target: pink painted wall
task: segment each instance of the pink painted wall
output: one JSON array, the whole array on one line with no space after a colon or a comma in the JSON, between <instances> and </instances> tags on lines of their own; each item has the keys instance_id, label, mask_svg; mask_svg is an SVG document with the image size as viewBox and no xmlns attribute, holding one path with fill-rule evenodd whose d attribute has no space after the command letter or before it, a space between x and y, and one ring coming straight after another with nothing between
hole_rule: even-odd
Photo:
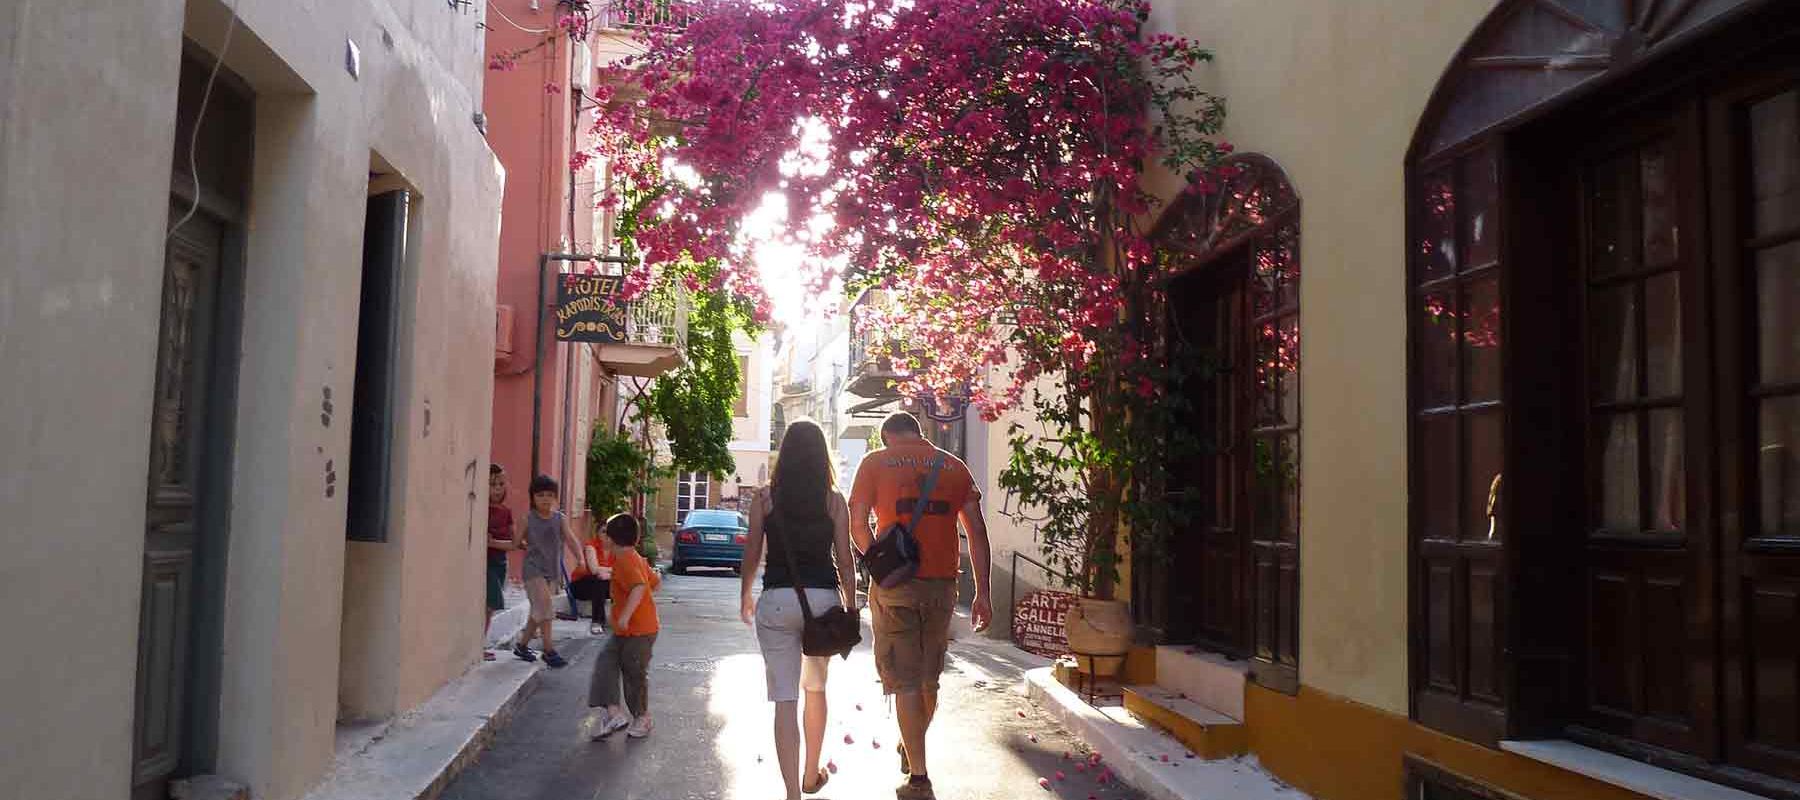
<instances>
[{"instance_id":1,"label":"pink painted wall","mask_svg":"<svg viewBox=\"0 0 1800 800\"><path fill-rule=\"evenodd\" d=\"M531 431L540 255L550 252L593 250L593 167L576 176L572 214L569 160L572 145L571 115L578 93L570 86L571 49L568 37L525 31L555 28L556 3L539 0L540 11L531 10L531 0L491 0L488 9L487 57L534 48L517 58L516 69L489 72L483 89L489 143L508 172L503 205L497 302L514 308L511 358L496 359L490 460L507 468L513 486L507 503L522 520L528 506L527 487L531 478ZM602 376L597 368L572 371L587 387L570 387L568 365L588 356L552 340L544 352L538 470L569 486L582 482L586 434L572 421L564 441L565 403L576 404L602 396ZM544 301L554 302L554 283L546 283ZM569 450L568 471L563 472L565 447ZM565 488L566 500L576 496Z\"/></svg>"}]
</instances>

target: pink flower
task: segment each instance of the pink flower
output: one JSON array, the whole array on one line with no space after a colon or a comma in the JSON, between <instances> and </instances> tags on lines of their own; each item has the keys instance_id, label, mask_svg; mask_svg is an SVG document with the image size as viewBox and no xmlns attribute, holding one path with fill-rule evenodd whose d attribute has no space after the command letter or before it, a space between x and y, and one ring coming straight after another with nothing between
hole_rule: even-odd
<instances>
[{"instance_id":1,"label":"pink flower","mask_svg":"<svg viewBox=\"0 0 1800 800\"><path fill-rule=\"evenodd\" d=\"M799 286L829 286L828 264L849 263L866 276L890 278L893 308L877 320L897 356L924 347L932 359L903 366L909 385L936 392L969 390L972 410L991 421L1023 403L1025 385L1044 377L1086 393L1100 372L1091 366L1133 364L1142 359L1139 347L1121 346L1114 332L1123 324L1160 324L1132 317L1127 291L1153 296L1165 268L1136 230L1152 199L1142 190L1141 165L1175 157L1174 172L1190 175L1188 193L1217 193L1228 175L1212 164L1230 145L1175 140L1148 124L1152 94L1185 85L1181 67L1209 55L1186 39L1141 31L1144 3L1103 4L1085 0L1019 0L982 4L956 0L914 0L904 5L882 4L883 25L851 24L809 2L710 4L705 14L643 29L644 51L602 70L605 86L633 86L635 99L621 103L602 87L592 127L595 155L606 159L622 184L656 192L633 237L651 277L683 259L720 260L719 278L704 289L732 294L760 320L769 316L769 300L754 273L742 265L741 224L770 191L785 193L791 219L832 219L834 227L790 242L806 251ZM1159 393L1133 376L1125 378L1125 403L1155 403ZM1095 244L1109 237L1126 248L1117 264L1093 258ZM590 16L577 10L556 20L570 36L585 35ZM676 162L702 180L674 180L664 167ZM811 149L817 165L797 166L788 154ZM1191 120L1216 130L1217 112L1198 111ZM607 191L596 206L623 211L624 203ZM658 138L670 121L680 121L681 139ZM821 120L829 137L808 145L818 126L802 120ZM648 277L630 283L639 292L654 281Z\"/></svg>"}]
</instances>

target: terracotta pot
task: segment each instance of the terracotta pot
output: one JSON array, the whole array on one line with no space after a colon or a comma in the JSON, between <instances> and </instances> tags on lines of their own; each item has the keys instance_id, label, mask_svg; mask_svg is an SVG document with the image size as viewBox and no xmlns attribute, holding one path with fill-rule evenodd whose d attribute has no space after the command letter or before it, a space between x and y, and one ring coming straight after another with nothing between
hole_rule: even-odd
<instances>
[{"instance_id":1,"label":"terracotta pot","mask_svg":"<svg viewBox=\"0 0 1800 800\"><path fill-rule=\"evenodd\" d=\"M1122 601L1083 597L1070 607L1065 617L1065 629L1070 650L1077 655L1078 669L1089 670L1098 677L1112 677L1122 669L1125 654L1129 651L1133 636L1133 627L1127 604Z\"/></svg>"}]
</instances>

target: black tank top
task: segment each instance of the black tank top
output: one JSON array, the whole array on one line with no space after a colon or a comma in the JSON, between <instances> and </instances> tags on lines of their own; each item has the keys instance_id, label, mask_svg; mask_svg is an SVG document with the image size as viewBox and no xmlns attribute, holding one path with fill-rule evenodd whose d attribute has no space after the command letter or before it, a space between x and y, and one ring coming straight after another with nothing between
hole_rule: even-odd
<instances>
[{"instance_id":1,"label":"black tank top","mask_svg":"<svg viewBox=\"0 0 1800 800\"><path fill-rule=\"evenodd\" d=\"M790 518L770 508L763 521L766 544L763 588L810 588L837 589L839 585L833 554L833 522L828 512L822 507L816 513ZM790 574L789 560L782 550L784 546L790 548L798 576Z\"/></svg>"}]
</instances>

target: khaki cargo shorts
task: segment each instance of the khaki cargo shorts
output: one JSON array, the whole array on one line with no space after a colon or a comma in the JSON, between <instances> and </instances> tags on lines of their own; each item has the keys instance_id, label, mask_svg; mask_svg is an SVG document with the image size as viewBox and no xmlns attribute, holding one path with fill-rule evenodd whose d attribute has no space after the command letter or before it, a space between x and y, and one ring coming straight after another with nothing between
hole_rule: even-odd
<instances>
[{"instance_id":1,"label":"khaki cargo shorts","mask_svg":"<svg viewBox=\"0 0 1800 800\"><path fill-rule=\"evenodd\" d=\"M887 590L877 585L871 588L870 600L876 668L886 694L937 689L949 642L949 631L957 594L955 579L915 579Z\"/></svg>"}]
</instances>

